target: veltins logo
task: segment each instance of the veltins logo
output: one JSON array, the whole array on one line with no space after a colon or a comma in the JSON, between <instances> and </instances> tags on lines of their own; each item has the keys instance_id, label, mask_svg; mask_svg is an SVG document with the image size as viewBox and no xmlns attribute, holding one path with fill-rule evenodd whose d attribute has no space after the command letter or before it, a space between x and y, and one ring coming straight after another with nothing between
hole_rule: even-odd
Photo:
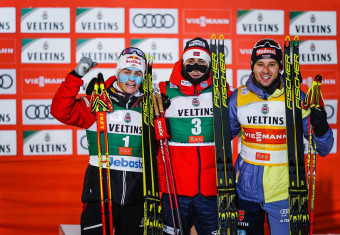
<instances>
[{"instance_id":1,"label":"veltins logo","mask_svg":"<svg viewBox=\"0 0 340 235\"><path fill-rule=\"evenodd\" d=\"M51 99L32 100L28 99L24 99L23 101L22 99L22 106L23 124L26 125L58 125L61 123L55 119L50 113L51 101L52 103Z\"/></svg>"},{"instance_id":2,"label":"veltins logo","mask_svg":"<svg viewBox=\"0 0 340 235\"><path fill-rule=\"evenodd\" d=\"M75 29L77 33L125 33L125 15L124 8L77 8L76 11L76 29Z\"/></svg>"},{"instance_id":3,"label":"veltins logo","mask_svg":"<svg viewBox=\"0 0 340 235\"><path fill-rule=\"evenodd\" d=\"M65 80L65 77L68 73L70 69L24 69L22 71L22 80L23 78L22 90L24 94L38 95L42 95L49 94L53 95L59 87L61 83Z\"/></svg>"},{"instance_id":4,"label":"veltins logo","mask_svg":"<svg viewBox=\"0 0 340 235\"><path fill-rule=\"evenodd\" d=\"M50 63L54 64L67 63L71 62L70 56L71 52L70 47L70 38L40 38L38 39L22 39L21 58L21 63L39 63L37 64L44 63L42 64Z\"/></svg>"},{"instance_id":5,"label":"veltins logo","mask_svg":"<svg viewBox=\"0 0 340 235\"><path fill-rule=\"evenodd\" d=\"M4 8L0 8L0 33L15 33L16 31L16 15L15 8L13 7L2 7Z\"/></svg>"},{"instance_id":6,"label":"veltins logo","mask_svg":"<svg viewBox=\"0 0 340 235\"><path fill-rule=\"evenodd\" d=\"M237 15L238 13L237 22L237 34L258 35L284 35L284 11L280 10L238 10Z\"/></svg>"},{"instance_id":7,"label":"veltins logo","mask_svg":"<svg viewBox=\"0 0 340 235\"><path fill-rule=\"evenodd\" d=\"M89 57L95 61L99 63L116 63L121 52L122 48L125 48L125 38L97 38L95 39L77 39L76 57L76 61L80 61L81 57Z\"/></svg>"},{"instance_id":8,"label":"veltins logo","mask_svg":"<svg viewBox=\"0 0 340 235\"><path fill-rule=\"evenodd\" d=\"M21 8L21 32L24 33L70 33L70 8Z\"/></svg>"},{"instance_id":9,"label":"veltins logo","mask_svg":"<svg viewBox=\"0 0 340 235\"><path fill-rule=\"evenodd\" d=\"M179 55L179 42L177 38L150 38L146 39L131 39L131 46L140 48L142 50L149 56L153 56L153 63L168 64L172 64L178 61Z\"/></svg>"},{"instance_id":10,"label":"veltins logo","mask_svg":"<svg viewBox=\"0 0 340 235\"><path fill-rule=\"evenodd\" d=\"M1 106L0 115L0 125L15 125L17 124L16 115L16 100L12 99L1 99L0 102L0 108Z\"/></svg>"},{"instance_id":11,"label":"veltins logo","mask_svg":"<svg viewBox=\"0 0 340 235\"><path fill-rule=\"evenodd\" d=\"M308 11L302 12L290 11L290 23L289 30L291 35L300 35L321 36L336 36L337 34L336 11Z\"/></svg>"},{"instance_id":12,"label":"veltins logo","mask_svg":"<svg viewBox=\"0 0 340 235\"><path fill-rule=\"evenodd\" d=\"M230 34L231 30L231 24L230 20L231 16L231 10L221 10L217 9L213 10L204 10L204 11L192 9L184 9L184 25L183 29L184 33L190 34L192 33L196 34L198 32L201 34L210 34L218 32L224 34Z\"/></svg>"},{"instance_id":13,"label":"veltins logo","mask_svg":"<svg viewBox=\"0 0 340 235\"><path fill-rule=\"evenodd\" d=\"M308 40L304 41L301 41L300 46L300 64L305 64L309 65L314 64L336 64L338 63L337 58L337 41L335 40Z\"/></svg>"},{"instance_id":14,"label":"veltins logo","mask_svg":"<svg viewBox=\"0 0 340 235\"><path fill-rule=\"evenodd\" d=\"M24 140L23 153L25 155L72 155L72 130L43 130L41 131L23 131Z\"/></svg>"},{"instance_id":15,"label":"veltins logo","mask_svg":"<svg viewBox=\"0 0 340 235\"><path fill-rule=\"evenodd\" d=\"M0 131L0 156L16 156L17 154L17 135L16 131L12 130L8 131Z\"/></svg>"},{"instance_id":16,"label":"veltins logo","mask_svg":"<svg viewBox=\"0 0 340 235\"><path fill-rule=\"evenodd\" d=\"M16 94L16 70L14 69L0 69L0 95L5 94Z\"/></svg>"},{"instance_id":17,"label":"veltins logo","mask_svg":"<svg viewBox=\"0 0 340 235\"><path fill-rule=\"evenodd\" d=\"M131 8L129 14L130 19L129 20L130 33L139 33L148 34L152 33L163 34L178 34L178 9L157 9L135 8Z\"/></svg>"}]
</instances>

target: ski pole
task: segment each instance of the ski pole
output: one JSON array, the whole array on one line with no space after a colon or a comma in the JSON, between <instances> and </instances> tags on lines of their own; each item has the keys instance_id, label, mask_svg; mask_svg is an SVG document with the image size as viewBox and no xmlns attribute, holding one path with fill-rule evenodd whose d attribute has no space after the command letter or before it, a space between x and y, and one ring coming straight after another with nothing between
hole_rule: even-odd
<instances>
[{"instance_id":1,"label":"ski pole","mask_svg":"<svg viewBox=\"0 0 340 235\"><path fill-rule=\"evenodd\" d=\"M161 150L162 158L164 166L166 182L168 192L169 196L170 207L172 216L173 225L174 233L177 234L176 231L177 231L176 226L176 224L174 212L174 208L172 198L172 194L170 186L169 178L169 174L167 164L165 158L165 152L163 142L161 139L160 142L159 140ZM156 96L153 92L152 96L154 105L154 107L156 118L156 123L157 125L157 120L160 117L159 108L157 104Z\"/></svg>"},{"instance_id":2,"label":"ski pole","mask_svg":"<svg viewBox=\"0 0 340 235\"><path fill-rule=\"evenodd\" d=\"M113 233L112 203L111 192L110 172L108 140L107 134L106 111L113 111L113 107L111 102L106 93L103 76L99 72L97 80L94 86L94 90L92 94L91 99L93 106L90 111L96 111L97 125L97 136L98 154L98 158L99 172L101 205L102 223L102 227L103 235L106 235L106 229L105 206L104 184L103 179L103 163L106 162L107 173L106 178L107 187L108 203L109 222L110 228L109 234L112 235ZM103 133L105 137L105 152L106 158L104 162L102 156L101 134Z\"/></svg>"},{"instance_id":3,"label":"ski pole","mask_svg":"<svg viewBox=\"0 0 340 235\"><path fill-rule=\"evenodd\" d=\"M175 180L172 166L171 155L169 149L169 147L168 138L164 138L166 139L163 139L163 144L165 148L165 155L168 165L170 175L171 179L170 178L171 186L173 191L173 195L175 203L175 207L177 214L177 219L179 227L180 233L181 234L183 234L183 228L180 210L179 206L177 193ZM158 92L156 92L156 96L158 103L160 113L160 117L163 118L164 118L164 110L162 98L160 93Z\"/></svg>"}]
</instances>

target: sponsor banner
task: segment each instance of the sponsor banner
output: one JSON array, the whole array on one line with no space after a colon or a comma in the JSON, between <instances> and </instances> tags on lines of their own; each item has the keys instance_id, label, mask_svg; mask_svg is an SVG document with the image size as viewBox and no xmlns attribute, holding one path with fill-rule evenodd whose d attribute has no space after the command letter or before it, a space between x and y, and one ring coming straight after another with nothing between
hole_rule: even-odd
<instances>
[{"instance_id":1,"label":"sponsor banner","mask_svg":"<svg viewBox=\"0 0 340 235\"><path fill-rule=\"evenodd\" d=\"M152 72L152 78L153 86L154 88L158 88L158 86L159 82L164 81L169 81L171 73L172 73L172 69L169 69L161 68L159 69L153 69Z\"/></svg>"},{"instance_id":2,"label":"sponsor banner","mask_svg":"<svg viewBox=\"0 0 340 235\"><path fill-rule=\"evenodd\" d=\"M70 33L70 8L21 8L21 32L24 33Z\"/></svg>"},{"instance_id":3,"label":"sponsor banner","mask_svg":"<svg viewBox=\"0 0 340 235\"><path fill-rule=\"evenodd\" d=\"M284 10L237 10L237 34L256 35L284 35Z\"/></svg>"},{"instance_id":4,"label":"sponsor banner","mask_svg":"<svg viewBox=\"0 0 340 235\"><path fill-rule=\"evenodd\" d=\"M226 69L226 74L227 82L231 88L232 92L234 88L233 85L233 74L232 69Z\"/></svg>"},{"instance_id":5,"label":"sponsor banner","mask_svg":"<svg viewBox=\"0 0 340 235\"><path fill-rule=\"evenodd\" d=\"M0 39L0 64L12 64L16 63L16 44L15 46L16 40L14 39Z\"/></svg>"},{"instance_id":6,"label":"sponsor banner","mask_svg":"<svg viewBox=\"0 0 340 235\"><path fill-rule=\"evenodd\" d=\"M337 116L338 100L336 99L326 99L325 102L325 110L327 114L327 120L329 124L337 124Z\"/></svg>"},{"instance_id":7,"label":"sponsor banner","mask_svg":"<svg viewBox=\"0 0 340 235\"><path fill-rule=\"evenodd\" d=\"M24 142L23 147L23 152L24 156L35 155L70 155L73 153L72 148L72 130L43 130L39 131L23 131Z\"/></svg>"},{"instance_id":8,"label":"sponsor banner","mask_svg":"<svg viewBox=\"0 0 340 235\"><path fill-rule=\"evenodd\" d=\"M86 93L86 89L89 83L93 78L98 76L98 73L102 73L105 81L106 80L113 75L114 77L116 72L114 68L94 68L90 70L82 79L84 82L82 86L81 85L80 90L78 94L84 94ZM113 65L112 67L114 67Z\"/></svg>"},{"instance_id":9,"label":"sponsor banner","mask_svg":"<svg viewBox=\"0 0 340 235\"><path fill-rule=\"evenodd\" d=\"M337 41L335 40L308 40L304 41L300 41L300 64L304 65L304 64L308 65L323 64L336 64L338 63L337 58Z\"/></svg>"},{"instance_id":10,"label":"sponsor banner","mask_svg":"<svg viewBox=\"0 0 340 235\"><path fill-rule=\"evenodd\" d=\"M76 8L76 26L75 31L78 33L125 33L125 13L124 8Z\"/></svg>"},{"instance_id":11,"label":"sponsor banner","mask_svg":"<svg viewBox=\"0 0 340 235\"><path fill-rule=\"evenodd\" d=\"M231 34L231 10L211 9L205 9L204 11L196 9L183 9L184 14L183 25L183 32L187 34L197 34L198 31L200 35L201 34L212 34L216 33L223 34ZM220 35L216 35L217 37Z\"/></svg>"},{"instance_id":12,"label":"sponsor banner","mask_svg":"<svg viewBox=\"0 0 340 235\"><path fill-rule=\"evenodd\" d=\"M336 154L337 152L337 129L332 129L334 138L334 144L332 150L329 152L332 154Z\"/></svg>"},{"instance_id":13,"label":"sponsor banner","mask_svg":"<svg viewBox=\"0 0 340 235\"><path fill-rule=\"evenodd\" d=\"M0 95L5 94L16 94L16 70L14 69L0 69Z\"/></svg>"},{"instance_id":14,"label":"sponsor banner","mask_svg":"<svg viewBox=\"0 0 340 235\"><path fill-rule=\"evenodd\" d=\"M301 89L306 92L308 91L309 87L311 87L313 81L316 75L318 74L322 75L322 84L321 88L324 98L334 95L338 95L338 72L334 70L304 70L304 68L301 72L302 77L303 75L303 80L301 85Z\"/></svg>"},{"instance_id":15,"label":"sponsor banner","mask_svg":"<svg viewBox=\"0 0 340 235\"><path fill-rule=\"evenodd\" d=\"M70 63L71 61L70 54L71 56L71 42L69 38L41 38L37 39L22 39L21 58L21 63L26 64L24 63L31 64L61 64Z\"/></svg>"},{"instance_id":16,"label":"sponsor banner","mask_svg":"<svg viewBox=\"0 0 340 235\"><path fill-rule=\"evenodd\" d=\"M0 9L0 33L15 33L16 31L16 8L12 7L3 7L1 8Z\"/></svg>"},{"instance_id":17,"label":"sponsor banner","mask_svg":"<svg viewBox=\"0 0 340 235\"><path fill-rule=\"evenodd\" d=\"M244 69L240 69L238 70L237 71L237 87L239 87L245 85L248 79L251 72L250 68L249 70Z\"/></svg>"},{"instance_id":18,"label":"sponsor banner","mask_svg":"<svg viewBox=\"0 0 340 235\"><path fill-rule=\"evenodd\" d=\"M236 54L237 60L236 59L238 65L239 64L249 65L249 69L250 68L251 62L251 56L253 48L257 40L246 40L240 39L242 40L237 40L236 44L237 52L237 56Z\"/></svg>"},{"instance_id":19,"label":"sponsor banner","mask_svg":"<svg viewBox=\"0 0 340 235\"><path fill-rule=\"evenodd\" d=\"M26 125L60 125L61 123L54 118L50 113L50 109L52 100L50 99L39 99L41 100L36 99L32 100L28 99L24 99L23 101L22 99L22 112L23 124Z\"/></svg>"},{"instance_id":20,"label":"sponsor banner","mask_svg":"<svg viewBox=\"0 0 340 235\"><path fill-rule=\"evenodd\" d=\"M144 8L131 8L129 12L130 19L129 20L130 33L137 33L150 34L154 33L159 34L178 34L178 9L158 9L154 8L150 9Z\"/></svg>"},{"instance_id":21,"label":"sponsor banner","mask_svg":"<svg viewBox=\"0 0 340 235\"><path fill-rule=\"evenodd\" d=\"M224 46L225 60L226 64L231 64L232 62L232 53L231 40L229 39L225 39L224 42ZM183 50L185 46L187 41L192 40L190 39L184 39L183 42ZM210 46L210 37L209 39L205 39L209 44Z\"/></svg>"},{"instance_id":22,"label":"sponsor banner","mask_svg":"<svg viewBox=\"0 0 340 235\"><path fill-rule=\"evenodd\" d=\"M153 56L153 63L156 64L173 64L177 62L179 58L179 42L177 38L149 38L145 39L131 39L131 46L139 48L145 52L148 56Z\"/></svg>"},{"instance_id":23,"label":"sponsor banner","mask_svg":"<svg viewBox=\"0 0 340 235\"><path fill-rule=\"evenodd\" d=\"M86 131L84 130L77 130L77 154L80 155L89 155L88 148L88 144L86 135Z\"/></svg>"},{"instance_id":24,"label":"sponsor banner","mask_svg":"<svg viewBox=\"0 0 340 235\"><path fill-rule=\"evenodd\" d=\"M60 85L65 79L66 75L71 71L68 69L47 69L49 70L43 69L22 69L22 79L23 81L22 86L22 90L23 94L38 95L46 95L55 94Z\"/></svg>"},{"instance_id":25,"label":"sponsor banner","mask_svg":"<svg viewBox=\"0 0 340 235\"><path fill-rule=\"evenodd\" d=\"M336 36L337 34L336 25L337 27L336 16L336 11L303 11L305 12L297 11L290 11L290 24L289 29L290 35L294 35L325 36Z\"/></svg>"},{"instance_id":26,"label":"sponsor banner","mask_svg":"<svg viewBox=\"0 0 340 235\"><path fill-rule=\"evenodd\" d=\"M125 38L96 38L94 39L77 39L76 56L76 61L80 61L81 57L88 57L99 63L117 63L119 56L121 52L125 47Z\"/></svg>"},{"instance_id":27,"label":"sponsor banner","mask_svg":"<svg viewBox=\"0 0 340 235\"><path fill-rule=\"evenodd\" d=\"M0 115L0 125L15 125L17 124L16 115L17 110L16 109L16 100L12 99L0 99L0 108L1 106Z\"/></svg>"},{"instance_id":28,"label":"sponsor banner","mask_svg":"<svg viewBox=\"0 0 340 235\"><path fill-rule=\"evenodd\" d=\"M0 156L16 156L17 154L17 134L15 130L10 130L8 131L0 131Z\"/></svg>"}]
</instances>

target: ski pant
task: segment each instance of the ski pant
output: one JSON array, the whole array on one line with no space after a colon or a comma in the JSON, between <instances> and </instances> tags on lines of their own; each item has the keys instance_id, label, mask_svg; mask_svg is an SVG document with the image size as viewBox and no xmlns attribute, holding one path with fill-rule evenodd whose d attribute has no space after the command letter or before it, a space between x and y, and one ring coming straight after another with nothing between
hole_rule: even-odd
<instances>
[{"instance_id":1,"label":"ski pant","mask_svg":"<svg viewBox=\"0 0 340 235\"><path fill-rule=\"evenodd\" d=\"M238 234L243 235L264 235L264 229L265 215L266 213L271 235L285 235L289 234L289 204L288 199L269 203L258 203L246 200L238 199L239 220L238 225Z\"/></svg>"},{"instance_id":2,"label":"ski pant","mask_svg":"<svg viewBox=\"0 0 340 235\"><path fill-rule=\"evenodd\" d=\"M217 200L216 196L206 197L200 194L193 197L182 196L178 195L178 200L182 221L184 235L190 235L190 231L193 225L195 225L196 230L199 235L203 235L218 234L218 219L217 204ZM163 221L163 231L167 234L174 234L173 224L172 217L171 209L168 194L162 194ZM177 223L176 226L178 232L179 227ZM174 211L176 210L174 207ZM175 214L175 218L177 218Z\"/></svg>"},{"instance_id":3,"label":"ski pant","mask_svg":"<svg viewBox=\"0 0 340 235\"><path fill-rule=\"evenodd\" d=\"M128 234L141 235L143 234L144 226L144 203L138 203L140 204L120 206L114 203L112 207L113 213L113 224L115 232L115 235L124 235ZM98 200L98 202L91 202L83 204L83 210L81 216L81 235L103 235L102 228L101 203ZM107 226L106 234L110 234L109 231L109 217L107 212L106 214L106 228ZM107 211L108 207L107 203L105 203L106 211Z\"/></svg>"}]
</instances>

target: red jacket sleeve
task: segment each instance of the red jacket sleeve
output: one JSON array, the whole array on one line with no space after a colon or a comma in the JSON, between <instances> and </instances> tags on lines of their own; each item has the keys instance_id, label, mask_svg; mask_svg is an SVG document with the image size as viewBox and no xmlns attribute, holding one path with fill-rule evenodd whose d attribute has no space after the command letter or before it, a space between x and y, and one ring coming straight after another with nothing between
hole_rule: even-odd
<instances>
[{"instance_id":1,"label":"red jacket sleeve","mask_svg":"<svg viewBox=\"0 0 340 235\"><path fill-rule=\"evenodd\" d=\"M59 121L65 124L83 128L87 128L93 125L96 120L96 116L89 111L89 108L85 101L85 100L89 100L89 95L88 97L76 98L81 86L83 85L83 80L82 80L71 73L66 76L65 81L61 85L57 91L52 101L51 110L51 114Z\"/></svg>"}]
</instances>

